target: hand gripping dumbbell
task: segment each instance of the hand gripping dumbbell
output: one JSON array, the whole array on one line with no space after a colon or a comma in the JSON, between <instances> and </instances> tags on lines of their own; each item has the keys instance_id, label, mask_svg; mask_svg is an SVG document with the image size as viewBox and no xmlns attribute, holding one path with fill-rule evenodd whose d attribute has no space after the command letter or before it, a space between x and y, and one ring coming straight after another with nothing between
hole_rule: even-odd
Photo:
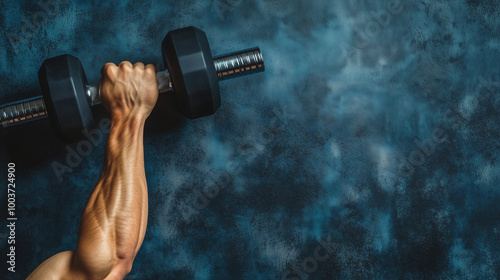
<instances>
[{"instance_id":1,"label":"hand gripping dumbbell","mask_svg":"<svg viewBox=\"0 0 500 280\"><path fill-rule=\"evenodd\" d=\"M194 27L188 27L169 32L161 44L163 61L168 70L156 72L159 93L174 92L176 97L178 111L189 119L198 118L214 114L221 105L219 86L219 81L264 71L265 67L262 55L258 47L213 58L207 38L204 32ZM79 58L69 55L63 55L45 60L38 73L39 81L43 96L28 99L0 106L0 121L3 128L46 118L48 116L52 127L60 138L68 142L73 142L85 139L85 134L95 128L95 122L91 110L91 106L100 104L99 91L99 85L88 85L86 76Z\"/></svg>"}]
</instances>

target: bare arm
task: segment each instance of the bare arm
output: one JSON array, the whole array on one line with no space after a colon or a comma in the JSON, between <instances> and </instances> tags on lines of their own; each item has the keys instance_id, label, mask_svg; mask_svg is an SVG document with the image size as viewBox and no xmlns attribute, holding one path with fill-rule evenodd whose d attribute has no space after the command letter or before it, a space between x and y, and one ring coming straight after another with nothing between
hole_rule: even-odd
<instances>
[{"instance_id":1,"label":"bare arm","mask_svg":"<svg viewBox=\"0 0 500 280\"><path fill-rule=\"evenodd\" d=\"M123 278L131 269L133 261L143 241L147 224L148 201L146 179L144 171L143 146L142 136L144 123L142 119L132 118L113 123L107 145L106 157L102 175L86 206L82 217L75 259L87 275L98 275L97 279L102 279L113 271Z\"/></svg>"},{"instance_id":2,"label":"bare arm","mask_svg":"<svg viewBox=\"0 0 500 280\"><path fill-rule=\"evenodd\" d=\"M145 122L156 102L158 93L154 66L150 65L146 67L141 63L135 65L125 62L118 67L113 64L107 64L103 67L101 85L101 99L105 107L111 113L112 123L110 134L106 146L106 153L102 175L91 195L83 212L76 251L64 252L53 257L45 262L31 275L32 279L50 279L45 276L57 274L62 275L53 279L63 279L67 277L74 279L121 279L130 272L134 260L144 239L147 224L148 206L147 184L144 168L143 133ZM55 269L59 267L59 272L45 273Z\"/></svg>"}]
</instances>

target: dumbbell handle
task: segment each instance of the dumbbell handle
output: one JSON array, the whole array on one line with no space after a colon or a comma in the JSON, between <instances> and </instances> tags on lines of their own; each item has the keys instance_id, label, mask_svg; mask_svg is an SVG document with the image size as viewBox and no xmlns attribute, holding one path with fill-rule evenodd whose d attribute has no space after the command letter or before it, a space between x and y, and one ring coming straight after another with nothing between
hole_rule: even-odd
<instances>
[{"instance_id":1,"label":"dumbbell handle","mask_svg":"<svg viewBox=\"0 0 500 280\"><path fill-rule=\"evenodd\" d=\"M264 71L264 63L262 54L259 48L254 48L246 50L240 51L220 56L214 58L214 62L218 77L220 81L260 72ZM7 104L0 106L0 120L1 126L5 128L22 124L32 121L47 118L47 112L44 101L42 96L40 96ZM156 73L159 92L162 93L168 92L173 90L170 75L167 71L161 71ZM91 105L96 105L101 103L99 96L99 85L87 85L87 97Z\"/></svg>"}]
</instances>

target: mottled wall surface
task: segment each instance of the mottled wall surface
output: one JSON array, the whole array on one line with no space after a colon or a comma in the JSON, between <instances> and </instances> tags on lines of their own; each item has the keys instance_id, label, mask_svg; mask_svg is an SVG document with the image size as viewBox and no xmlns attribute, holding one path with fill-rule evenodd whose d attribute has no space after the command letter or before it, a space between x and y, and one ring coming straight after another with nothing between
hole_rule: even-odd
<instances>
[{"instance_id":1,"label":"mottled wall surface","mask_svg":"<svg viewBox=\"0 0 500 280\"><path fill-rule=\"evenodd\" d=\"M247 0L183 1L55 1L45 8L33 1L0 1L0 67L1 103L38 94L37 70L45 58L70 52L81 59L90 81L97 81L103 63L126 60L153 63L162 68L160 42L169 30L193 24L207 33L214 55L260 45L268 68L265 73L221 83L223 106L214 116L192 121L183 120L172 109L170 97L162 97L145 130L145 158L150 198L148 227L145 239L128 279L318 279L499 279L500 222L499 101L500 9L496 1L367 1L251 1ZM53 136L47 121L0 133L0 174L2 274L11 279L24 279L39 263L59 251L75 249L80 213L101 171L104 143L97 143L86 157L76 158L70 151L78 151L78 144L66 145ZM6 166L9 161L17 164L17 273L6 273ZM67 165L73 172L57 175L52 167L55 162ZM100 119L107 117L103 109L95 109Z\"/></svg>"}]
</instances>

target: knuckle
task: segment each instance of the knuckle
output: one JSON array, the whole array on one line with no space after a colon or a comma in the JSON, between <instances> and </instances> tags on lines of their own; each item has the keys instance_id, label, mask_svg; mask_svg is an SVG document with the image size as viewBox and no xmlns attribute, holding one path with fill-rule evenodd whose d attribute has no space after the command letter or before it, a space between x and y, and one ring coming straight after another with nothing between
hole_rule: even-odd
<instances>
[{"instance_id":1,"label":"knuckle","mask_svg":"<svg viewBox=\"0 0 500 280\"><path fill-rule=\"evenodd\" d=\"M155 68L151 67L147 67L145 70L145 72L149 75L156 74Z\"/></svg>"},{"instance_id":2,"label":"knuckle","mask_svg":"<svg viewBox=\"0 0 500 280\"><path fill-rule=\"evenodd\" d=\"M110 64L109 66L105 67L104 72L106 75L110 76L114 74L114 66L113 68Z\"/></svg>"},{"instance_id":3,"label":"knuckle","mask_svg":"<svg viewBox=\"0 0 500 280\"><path fill-rule=\"evenodd\" d=\"M131 63L127 61L123 61L125 62L120 63L119 68L126 70L131 70L133 67Z\"/></svg>"},{"instance_id":4,"label":"knuckle","mask_svg":"<svg viewBox=\"0 0 500 280\"><path fill-rule=\"evenodd\" d=\"M109 75L109 74L113 73L114 69L115 67L116 69L116 65L113 63L107 63L103 66L102 71L102 72Z\"/></svg>"},{"instance_id":5,"label":"knuckle","mask_svg":"<svg viewBox=\"0 0 500 280\"><path fill-rule=\"evenodd\" d=\"M111 67L105 67L107 68L103 69L102 76L103 74L103 78L107 79L111 79L112 80L116 75L115 67L109 66Z\"/></svg>"}]
</instances>

